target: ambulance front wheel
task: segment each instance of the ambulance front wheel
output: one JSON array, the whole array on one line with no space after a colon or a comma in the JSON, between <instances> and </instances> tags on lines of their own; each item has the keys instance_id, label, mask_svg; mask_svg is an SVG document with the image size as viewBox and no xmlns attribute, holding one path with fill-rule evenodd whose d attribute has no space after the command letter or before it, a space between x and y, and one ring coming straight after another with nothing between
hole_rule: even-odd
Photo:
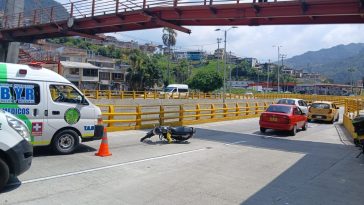
<instances>
[{"instance_id":1,"label":"ambulance front wheel","mask_svg":"<svg viewBox=\"0 0 364 205\"><path fill-rule=\"evenodd\" d=\"M72 153L78 145L79 144L79 140L78 135L75 131L71 130L63 130L56 134L56 135L53 140L52 145L52 147L55 153L64 155Z\"/></svg>"},{"instance_id":2,"label":"ambulance front wheel","mask_svg":"<svg viewBox=\"0 0 364 205\"><path fill-rule=\"evenodd\" d=\"M7 164L0 158L0 189L1 191L3 187L7 184L9 177L9 168Z\"/></svg>"}]
</instances>

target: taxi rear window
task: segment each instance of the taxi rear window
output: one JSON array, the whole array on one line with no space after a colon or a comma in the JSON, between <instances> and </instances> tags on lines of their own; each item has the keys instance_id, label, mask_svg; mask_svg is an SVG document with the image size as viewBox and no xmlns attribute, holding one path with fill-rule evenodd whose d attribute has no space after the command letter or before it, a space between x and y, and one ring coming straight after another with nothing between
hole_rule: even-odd
<instances>
[{"instance_id":1,"label":"taxi rear window","mask_svg":"<svg viewBox=\"0 0 364 205\"><path fill-rule=\"evenodd\" d=\"M321 109L330 109L330 105L326 103L313 103L311 106L311 107Z\"/></svg>"}]
</instances>

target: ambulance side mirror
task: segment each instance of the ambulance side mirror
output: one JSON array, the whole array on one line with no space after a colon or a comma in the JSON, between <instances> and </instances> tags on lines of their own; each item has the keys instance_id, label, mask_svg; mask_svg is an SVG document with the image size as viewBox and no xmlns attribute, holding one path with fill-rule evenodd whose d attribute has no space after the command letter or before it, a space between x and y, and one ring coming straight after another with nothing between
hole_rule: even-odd
<instances>
[{"instance_id":1,"label":"ambulance side mirror","mask_svg":"<svg viewBox=\"0 0 364 205\"><path fill-rule=\"evenodd\" d=\"M82 104L85 105L89 105L89 104L86 99L85 96L82 95Z\"/></svg>"},{"instance_id":2,"label":"ambulance side mirror","mask_svg":"<svg viewBox=\"0 0 364 205\"><path fill-rule=\"evenodd\" d=\"M88 103L86 99L85 100L85 96L81 95L83 96L79 96L80 99L79 100L80 103L78 104L87 105L88 105Z\"/></svg>"}]
</instances>

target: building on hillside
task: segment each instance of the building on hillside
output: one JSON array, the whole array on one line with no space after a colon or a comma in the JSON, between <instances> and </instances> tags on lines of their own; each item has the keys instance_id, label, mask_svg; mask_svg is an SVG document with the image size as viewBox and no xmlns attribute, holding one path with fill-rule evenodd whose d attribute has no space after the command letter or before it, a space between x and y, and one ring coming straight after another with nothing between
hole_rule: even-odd
<instances>
[{"instance_id":1,"label":"building on hillside","mask_svg":"<svg viewBox=\"0 0 364 205\"><path fill-rule=\"evenodd\" d=\"M180 60L187 59L187 52L185 51L175 51L173 54L174 60L178 61Z\"/></svg>"},{"instance_id":2,"label":"building on hillside","mask_svg":"<svg viewBox=\"0 0 364 205\"><path fill-rule=\"evenodd\" d=\"M227 56L227 62L233 64L238 64L239 61L240 63L240 59L242 59L232 54L232 52L229 52Z\"/></svg>"},{"instance_id":3,"label":"building on hillside","mask_svg":"<svg viewBox=\"0 0 364 205\"><path fill-rule=\"evenodd\" d=\"M23 44L21 48L22 52L18 55L22 56L18 59L25 61L22 63L29 63L30 61L49 62L54 62L51 64L45 63L43 66L62 75L81 89L108 89L119 90L125 88L125 78L129 65L123 64L115 59L102 56L95 55L95 53L90 53L88 50L80 49L46 42L40 45L28 44Z\"/></svg>"},{"instance_id":4,"label":"building on hillside","mask_svg":"<svg viewBox=\"0 0 364 205\"><path fill-rule=\"evenodd\" d=\"M291 68L285 67L284 66L281 70L282 75L283 74L286 74L292 76L294 76L295 71L294 73L295 70Z\"/></svg>"},{"instance_id":5,"label":"building on hillside","mask_svg":"<svg viewBox=\"0 0 364 205\"><path fill-rule=\"evenodd\" d=\"M139 45L139 49L144 52L153 54L154 53L157 51L157 46L151 43L147 43L143 45Z\"/></svg>"},{"instance_id":6,"label":"building on hillside","mask_svg":"<svg viewBox=\"0 0 364 205\"><path fill-rule=\"evenodd\" d=\"M71 82L81 89L84 89L95 90L99 89L99 70L100 68L96 66L89 63L84 62L66 61L60 61L60 63L62 67L62 75Z\"/></svg>"},{"instance_id":7,"label":"building on hillside","mask_svg":"<svg viewBox=\"0 0 364 205\"><path fill-rule=\"evenodd\" d=\"M98 67L99 69L99 89L102 90L123 90L125 86L125 78L127 71L129 67L128 65L125 65L118 62L114 59L101 56L95 56L95 57L88 59L87 58L87 62Z\"/></svg>"},{"instance_id":8,"label":"building on hillside","mask_svg":"<svg viewBox=\"0 0 364 205\"><path fill-rule=\"evenodd\" d=\"M345 95L354 94L358 95L360 94L363 87L362 85L360 86L355 86L339 84L327 84L319 83L317 84L298 84L295 88L295 92L303 94L309 94L330 95Z\"/></svg>"},{"instance_id":9,"label":"building on hillside","mask_svg":"<svg viewBox=\"0 0 364 205\"><path fill-rule=\"evenodd\" d=\"M253 81L227 81L227 83L228 87L237 88L245 88L249 87L249 84L253 83Z\"/></svg>"},{"instance_id":10,"label":"building on hillside","mask_svg":"<svg viewBox=\"0 0 364 205\"><path fill-rule=\"evenodd\" d=\"M318 73L313 73L307 72L303 72L302 77L303 78L314 79L318 79L322 76Z\"/></svg>"},{"instance_id":11,"label":"building on hillside","mask_svg":"<svg viewBox=\"0 0 364 205\"><path fill-rule=\"evenodd\" d=\"M254 82L249 84L249 87L253 87L260 86L262 87L263 91L272 91L277 92L278 90L278 83L276 82L268 82L270 83L264 82ZM279 87L281 92L294 92L297 84L293 82L280 82Z\"/></svg>"},{"instance_id":12,"label":"building on hillside","mask_svg":"<svg viewBox=\"0 0 364 205\"><path fill-rule=\"evenodd\" d=\"M298 70L294 70L294 77L297 78L302 78L303 76L303 69L296 69Z\"/></svg>"},{"instance_id":13,"label":"building on hillside","mask_svg":"<svg viewBox=\"0 0 364 205\"><path fill-rule=\"evenodd\" d=\"M187 60L192 61L201 61L205 58L206 54L204 51L199 51L199 50L197 51L187 51Z\"/></svg>"},{"instance_id":14,"label":"building on hillside","mask_svg":"<svg viewBox=\"0 0 364 205\"><path fill-rule=\"evenodd\" d=\"M246 62L247 62L250 67L255 67L253 68L257 67L258 63L258 60L255 58L243 58L242 60Z\"/></svg>"},{"instance_id":15,"label":"building on hillside","mask_svg":"<svg viewBox=\"0 0 364 205\"><path fill-rule=\"evenodd\" d=\"M214 57L217 59L223 59L224 51L224 49L222 48L218 48L220 49L216 49L214 52Z\"/></svg>"}]
</instances>

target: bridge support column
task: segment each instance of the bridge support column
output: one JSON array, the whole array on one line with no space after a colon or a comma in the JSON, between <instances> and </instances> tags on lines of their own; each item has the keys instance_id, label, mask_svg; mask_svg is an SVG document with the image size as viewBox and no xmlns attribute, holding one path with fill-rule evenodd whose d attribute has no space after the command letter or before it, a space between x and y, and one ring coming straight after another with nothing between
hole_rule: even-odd
<instances>
[{"instance_id":1,"label":"bridge support column","mask_svg":"<svg viewBox=\"0 0 364 205\"><path fill-rule=\"evenodd\" d=\"M8 51L8 43L1 43L0 46L0 62L6 62L6 59Z\"/></svg>"},{"instance_id":2,"label":"bridge support column","mask_svg":"<svg viewBox=\"0 0 364 205\"><path fill-rule=\"evenodd\" d=\"M0 62L14 63L18 63L19 48L20 44L19 42L14 42L10 43L0 43Z\"/></svg>"},{"instance_id":3,"label":"bridge support column","mask_svg":"<svg viewBox=\"0 0 364 205\"><path fill-rule=\"evenodd\" d=\"M11 43L0 43L0 60L1 62L14 63L18 63L19 48L20 44L19 42L13 42ZM5 15L12 15L24 12L24 0L6 0ZM12 25L16 23L18 19L14 18L13 18L7 22L11 25Z\"/></svg>"}]
</instances>

